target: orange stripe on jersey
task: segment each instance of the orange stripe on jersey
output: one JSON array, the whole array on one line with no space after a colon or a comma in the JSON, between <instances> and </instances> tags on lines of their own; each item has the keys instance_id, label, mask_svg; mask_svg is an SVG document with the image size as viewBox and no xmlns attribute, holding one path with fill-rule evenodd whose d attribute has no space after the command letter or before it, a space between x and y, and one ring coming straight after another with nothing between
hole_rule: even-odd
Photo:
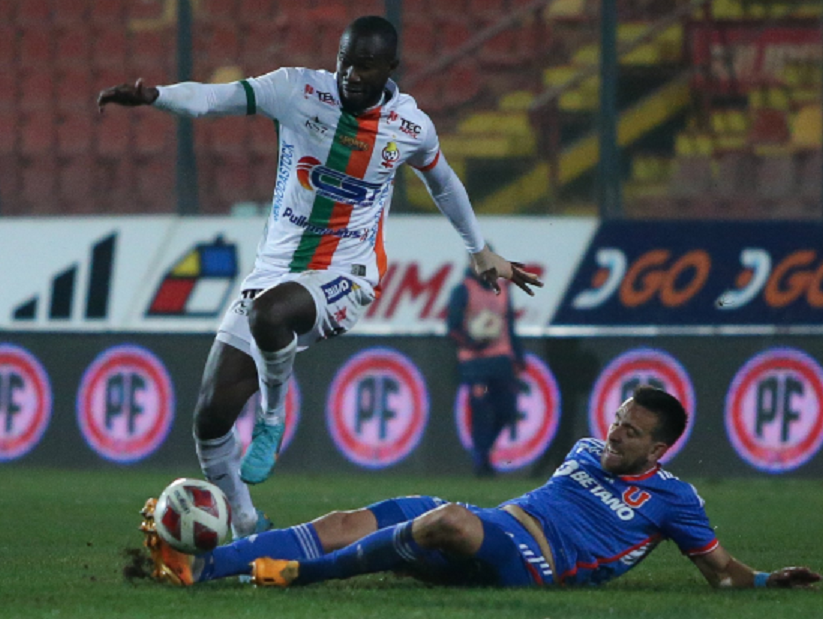
<instances>
[{"instance_id":1,"label":"orange stripe on jersey","mask_svg":"<svg viewBox=\"0 0 823 619\"><path fill-rule=\"evenodd\" d=\"M380 107L366 114L357 118L358 125L356 139L369 146L363 150L352 150L345 172L349 176L361 179L365 176L375 145L380 117ZM324 270L331 264L332 258L340 241L340 237L332 235L326 235L321 238L307 269ZM328 225L329 229L341 229L346 227L350 219L353 206L338 202L334 206Z\"/></svg>"},{"instance_id":2,"label":"orange stripe on jersey","mask_svg":"<svg viewBox=\"0 0 823 619\"><path fill-rule=\"evenodd\" d=\"M378 223L378 227L375 245L376 259L378 271L378 284L374 287L375 295L375 299L379 298L382 292L381 281L387 269L388 261L384 246L383 231L383 227L386 211L384 210Z\"/></svg>"}]
</instances>

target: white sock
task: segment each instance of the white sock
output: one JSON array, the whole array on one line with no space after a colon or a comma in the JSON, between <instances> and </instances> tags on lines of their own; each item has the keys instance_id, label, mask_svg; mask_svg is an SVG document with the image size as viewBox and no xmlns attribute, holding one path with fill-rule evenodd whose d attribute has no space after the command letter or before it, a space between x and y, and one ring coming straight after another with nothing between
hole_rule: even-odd
<instances>
[{"instance_id":1,"label":"white sock","mask_svg":"<svg viewBox=\"0 0 823 619\"><path fill-rule=\"evenodd\" d=\"M247 485L240 479L239 470L242 454L242 445L236 434L234 428L229 433L220 438L208 440L202 440L195 437L196 452L204 475L206 479L218 486L226 495L232 510L232 530L235 536L246 534L250 528L252 532L257 521L257 514Z\"/></svg>"},{"instance_id":2,"label":"white sock","mask_svg":"<svg viewBox=\"0 0 823 619\"><path fill-rule=\"evenodd\" d=\"M258 413L258 419L263 419L266 424L275 425L284 421L285 415L285 402L288 385L288 381L291 376L297 349L297 338L296 334L290 344L279 350L271 352L261 350L255 342L251 342L251 355L257 367L261 398Z\"/></svg>"}]
</instances>

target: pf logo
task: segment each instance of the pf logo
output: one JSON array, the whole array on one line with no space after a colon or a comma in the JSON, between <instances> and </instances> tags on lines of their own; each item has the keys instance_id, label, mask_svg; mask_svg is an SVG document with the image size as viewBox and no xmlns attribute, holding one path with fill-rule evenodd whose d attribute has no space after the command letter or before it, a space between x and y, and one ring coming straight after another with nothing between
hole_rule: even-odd
<instances>
[{"instance_id":1,"label":"pf logo","mask_svg":"<svg viewBox=\"0 0 823 619\"><path fill-rule=\"evenodd\" d=\"M597 379L589 403L589 426L591 434L596 438L605 439L616 412L620 405L631 396L634 389L642 385L647 385L661 389L677 398L684 407L688 417L687 426L681 437L667 452L660 461L664 463L672 459L687 442L694 424L695 410L695 398L692 383L685 369L679 362L667 353L656 349L641 348L625 352L610 362Z\"/></svg>"},{"instance_id":2,"label":"pf logo","mask_svg":"<svg viewBox=\"0 0 823 619\"><path fill-rule=\"evenodd\" d=\"M134 345L123 345L110 348L99 355L87 369L83 375L76 402L78 422L82 435L89 446L103 458L120 463L130 463L138 461L153 453L165 440L173 420L175 403L171 380L163 363L147 349Z\"/></svg>"},{"instance_id":3,"label":"pf logo","mask_svg":"<svg viewBox=\"0 0 823 619\"><path fill-rule=\"evenodd\" d=\"M52 410L52 393L48 375L38 360L25 349L9 344L2 344L0 348L0 462L20 458L36 446L42 437L50 421Z\"/></svg>"},{"instance_id":4,"label":"pf logo","mask_svg":"<svg viewBox=\"0 0 823 619\"><path fill-rule=\"evenodd\" d=\"M301 400L299 386L293 373L289 380L285 403L285 430L280 449L279 454L283 453L291 442L299 423ZM236 423L238 433L245 452L251 442L252 434L257 412L260 406L260 395L258 390L248 401L244 407Z\"/></svg>"},{"instance_id":5,"label":"pf logo","mask_svg":"<svg viewBox=\"0 0 823 619\"><path fill-rule=\"evenodd\" d=\"M781 473L795 469L808 461L818 452L823 441L823 369L813 358L801 351L789 348L774 348L759 354L747 362L736 374L726 398L725 411L726 430L737 453L754 468L770 473Z\"/></svg>"},{"instance_id":6,"label":"pf logo","mask_svg":"<svg viewBox=\"0 0 823 619\"><path fill-rule=\"evenodd\" d=\"M415 365L401 353L385 348L371 348L359 353L347 361L337 373L329 389L326 407L327 425L334 443L344 456L353 463L372 469L384 468L401 461L413 451L421 439L428 420L429 398L424 380Z\"/></svg>"},{"instance_id":7,"label":"pf logo","mask_svg":"<svg viewBox=\"0 0 823 619\"><path fill-rule=\"evenodd\" d=\"M555 379L548 366L538 356L526 354L526 369L521 378L524 383L524 390L519 394L517 402L517 418L515 423L505 429L498 438L491 453L491 461L494 468L499 471L509 471L524 467L539 458L550 445L556 434L561 414L560 392ZM460 440L464 448L471 449L471 412L467 388L464 384L458 391L455 403L455 418Z\"/></svg>"}]
</instances>

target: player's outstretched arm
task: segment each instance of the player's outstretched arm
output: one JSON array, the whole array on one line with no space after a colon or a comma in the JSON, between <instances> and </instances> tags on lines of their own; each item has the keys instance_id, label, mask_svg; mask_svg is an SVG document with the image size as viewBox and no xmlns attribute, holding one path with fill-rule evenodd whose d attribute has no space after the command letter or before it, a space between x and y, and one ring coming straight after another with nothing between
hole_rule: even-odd
<instances>
[{"instance_id":1,"label":"player's outstretched arm","mask_svg":"<svg viewBox=\"0 0 823 619\"><path fill-rule=\"evenodd\" d=\"M737 560L722 547L718 546L715 550L705 555L692 557L692 560L706 579L713 587L724 588L740 588L763 587L786 588L808 588L821 580L821 575L805 567L786 567L769 573L758 572Z\"/></svg>"},{"instance_id":2,"label":"player's outstretched arm","mask_svg":"<svg viewBox=\"0 0 823 619\"><path fill-rule=\"evenodd\" d=\"M478 275L492 287L496 292L500 293L498 278L503 278L509 280L530 295L534 297L534 292L529 286L542 287L544 283L534 274L526 271L522 263L509 261L494 252L487 245L479 252L472 254L472 260L473 266Z\"/></svg>"},{"instance_id":3,"label":"player's outstretched arm","mask_svg":"<svg viewBox=\"0 0 823 619\"><path fill-rule=\"evenodd\" d=\"M102 114L105 105L114 104L130 107L145 105L151 105L159 97L159 92L156 87L148 86L144 84L142 79L139 79L132 85L125 83L102 90L99 94L97 100L99 110Z\"/></svg>"}]
</instances>

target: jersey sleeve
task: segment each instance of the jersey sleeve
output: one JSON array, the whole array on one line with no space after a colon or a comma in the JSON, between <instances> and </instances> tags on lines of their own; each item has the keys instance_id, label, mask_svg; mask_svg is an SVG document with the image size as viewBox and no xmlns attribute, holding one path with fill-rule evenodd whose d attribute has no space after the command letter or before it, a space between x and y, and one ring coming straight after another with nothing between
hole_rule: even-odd
<instances>
[{"instance_id":1,"label":"jersey sleeve","mask_svg":"<svg viewBox=\"0 0 823 619\"><path fill-rule=\"evenodd\" d=\"M428 117L424 115L423 127L424 127L423 135L418 148L408 159L409 165L421 171L427 171L435 166L440 156L440 150L439 139L434 125Z\"/></svg>"},{"instance_id":2,"label":"jersey sleeve","mask_svg":"<svg viewBox=\"0 0 823 619\"><path fill-rule=\"evenodd\" d=\"M675 542L683 554L694 557L709 553L718 546L718 540L705 512L703 500L692 486L688 484L683 484L684 488L679 494L679 500L673 502L662 527L663 533Z\"/></svg>"},{"instance_id":3,"label":"jersey sleeve","mask_svg":"<svg viewBox=\"0 0 823 619\"><path fill-rule=\"evenodd\" d=\"M281 68L264 75L239 81L246 92L246 110L247 115L260 114L275 120L284 121L289 110L293 108L291 104L299 77L296 69L290 68Z\"/></svg>"}]
</instances>

